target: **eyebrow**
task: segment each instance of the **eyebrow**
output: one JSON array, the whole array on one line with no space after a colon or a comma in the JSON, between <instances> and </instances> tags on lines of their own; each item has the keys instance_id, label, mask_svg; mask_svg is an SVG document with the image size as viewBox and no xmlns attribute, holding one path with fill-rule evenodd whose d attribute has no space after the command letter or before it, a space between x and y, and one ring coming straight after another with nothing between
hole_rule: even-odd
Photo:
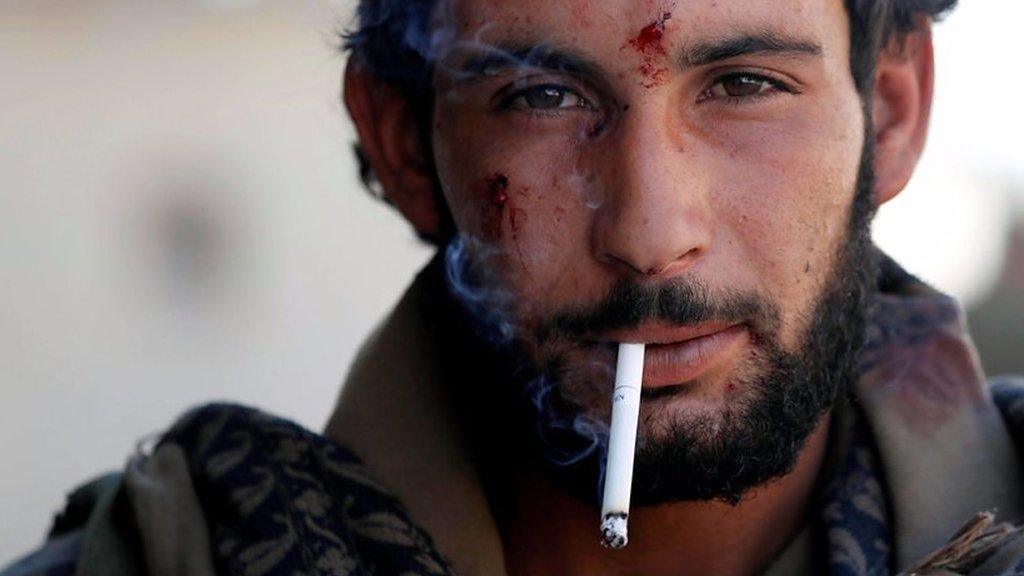
<instances>
[{"instance_id":1,"label":"eyebrow","mask_svg":"<svg viewBox=\"0 0 1024 576\"><path fill-rule=\"evenodd\" d=\"M795 57L809 56L820 57L824 51L818 42L791 37L771 31L742 34L715 40L698 42L684 48L677 60L684 69L703 66L742 56L765 54L774 54Z\"/></svg>"},{"instance_id":2,"label":"eyebrow","mask_svg":"<svg viewBox=\"0 0 1024 576\"><path fill-rule=\"evenodd\" d=\"M605 77L601 65L571 49L561 48L545 43L498 43L480 47L480 52L471 56L454 68L457 79L462 82L471 82L491 76L495 76L512 69L526 67L573 75L578 77L597 78Z\"/></svg>"},{"instance_id":3,"label":"eyebrow","mask_svg":"<svg viewBox=\"0 0 1024 576\"><path fill-rule=\"evenodd\" d=\"M525 67L589 78L600 79L605 77L603 66L570 48L557 47L549 43L511 42L484 44L473 48L476 52L449 70L454 73L456 80L461 83L470 83L503 73L511 69ZM717 39L697 42L683 48L677 60L682 69L695 68L746 55L773 54L794 57L820 57L823 52L821 45L814 41L795 38L772 31L760 31Z\"/></svg>"}]
</instances>

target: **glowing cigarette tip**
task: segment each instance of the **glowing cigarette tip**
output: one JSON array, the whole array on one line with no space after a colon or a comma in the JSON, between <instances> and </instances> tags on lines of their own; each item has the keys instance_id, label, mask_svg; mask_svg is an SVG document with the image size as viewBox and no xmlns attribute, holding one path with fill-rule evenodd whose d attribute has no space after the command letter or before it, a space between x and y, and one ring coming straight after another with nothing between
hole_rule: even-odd
<instances>
[{"instance_id":1,"label":"glowing cigarette tip","mask_svg":"<svg viewBox=\"0 0 1024 576\"><path fill-rule=\"evenodd\" d=\"M628 545L628 519L643 373L645 344L619 344L615 382L612 399L612 411L607 459L605 472L601 530L602 542L606 547L618 549Z\"/></svg>"}]
</instances>

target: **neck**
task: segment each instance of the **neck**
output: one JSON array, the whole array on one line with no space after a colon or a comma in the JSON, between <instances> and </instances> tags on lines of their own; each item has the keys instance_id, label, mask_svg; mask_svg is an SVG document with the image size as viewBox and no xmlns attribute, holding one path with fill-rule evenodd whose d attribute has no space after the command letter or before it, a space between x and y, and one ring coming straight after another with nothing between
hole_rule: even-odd
<instances>
[{"instance_id":1,"label":"neck","mask_svg":"<svg viewBox=\"0 0 1024 576\"><path fill-rule=\"evenodd\" d=\"M513 483L514 505L501 530L510 576L545 574L603 576L633 574L677 576L684 567L688 574L725 575L750 575L762 571L801 530L827 448L830 418L826 416L809 438L791 473L751 491L735 506L720 502L687 502L635 509L630 512L630 543L624 550L607 550L599 544L599 511L591 505L575 498L549 483L535 466L524 466Z\"/></svg>"}]
</instances>

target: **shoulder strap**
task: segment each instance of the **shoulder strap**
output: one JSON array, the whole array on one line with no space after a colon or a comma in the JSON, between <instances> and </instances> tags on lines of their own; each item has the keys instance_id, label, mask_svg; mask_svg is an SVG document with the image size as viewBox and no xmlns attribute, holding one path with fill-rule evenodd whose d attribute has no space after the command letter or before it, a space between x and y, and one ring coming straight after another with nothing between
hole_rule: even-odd
<instances>
[{"instance_id":1,"label":"shoulder strap","mask_svg":"<svg viewBox=\"0 0 1024 576\"><path fill-rule=\"evenodd\" d=\"M1024 457L1024 376L1010 375L990 378L989 383L993 398L1004 420L1019 453Z\"/></svg>"}]
</instances>

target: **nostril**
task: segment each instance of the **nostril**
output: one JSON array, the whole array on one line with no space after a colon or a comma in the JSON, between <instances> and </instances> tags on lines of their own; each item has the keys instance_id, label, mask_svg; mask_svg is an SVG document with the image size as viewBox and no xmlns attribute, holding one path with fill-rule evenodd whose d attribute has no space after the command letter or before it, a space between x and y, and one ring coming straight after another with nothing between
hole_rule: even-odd
<instances>
[{"instance_id":1,"label":"nostril","mask_svg":"<svg viewBox=\"0 0 1024 576\"><path fill-rule=\"evenodd\" d=\"M669 260L658 266L652 266L646 269L645 275L650 277L663 275L670 272L685 266L689 266L703 251L699 248L694 248L677 256L676 258Z\"/></svg>"},{"instance_id":2,"label":"nostril","mask_svg":"<svg viewBox=\"0 0 1024 576\"><path fill-rule=\"evenodd\" d=\"M630 271L635 274L648 274L643 269L639 267L629 259L612 253L606 253L604 256L605 261L609 264Z\"/></svg>"}]
</instances>

